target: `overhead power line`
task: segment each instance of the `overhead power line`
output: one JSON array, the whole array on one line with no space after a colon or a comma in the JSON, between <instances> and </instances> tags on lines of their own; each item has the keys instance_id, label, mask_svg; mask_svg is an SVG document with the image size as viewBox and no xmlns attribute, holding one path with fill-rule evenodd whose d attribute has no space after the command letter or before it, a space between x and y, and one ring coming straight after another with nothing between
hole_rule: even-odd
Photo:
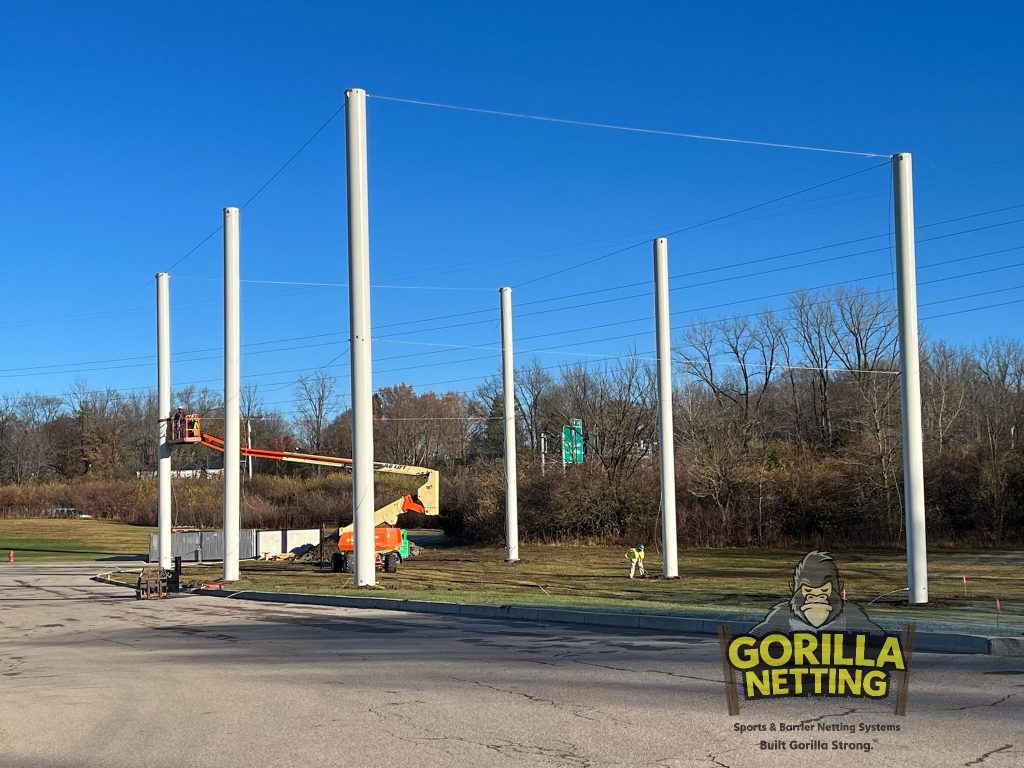
<instances>
[{"instance_id":1,"label":"overhead power line","mask_svg":"<svg viewBox=\"0 0 1024 768\"><path fill-rule=\"evenodd\" d=\"M889 164L888 161L832 179L756 204L708 219L665 233L665 237L679 234L728 219L809 192L868 172ZM625 247L519 283L513 287L519 288L586 266L590 265L640 246L648 244L650 240L646 239Z\"/></svg>"},{"instance_id":2,"label":"overhead power line","mask_svg":"<svg viewBox=\"0 0 1024 768\"><path fill-rule=\"evenodd\" d=\"M96 363L115 362L127 362L131 364L91 368L73 368L69 366L89 364L83 363L3 369L0 378L22 378L30 376L78 374L99 371L152 366L152 356L137 356L139 357L116 358L92 362ZM653 320L651 316L640 317L571 329L561 329L557 331L520 337L521 341L625 325ZM672 312L671 316L680 316L722 307L785 296L794 292L790 290L740 299L699 307L692 307ZM918 282L922 286L1002 271L1024 265L1024 261L982 270L974 270L969 272ZM446 344L446 348L432 352L389 356L377 358L376 362L422 357L426 354L437 354L459 349L493 350L489 345L464 345ZM932 268L1000 253L1019 250L1024 246L1015 246L1010 248L962 257L958 257L920 266L920 269ZM327 337L342 336L341 332L285 338L243 345L247 347L284 343ZM813 291L886 276L888 273L869 274L848 280L818 285L805 289ZM257 354L287 352L297 349L317 348L331 345L335 342L323 342L279 349L249 351L245 353L246 357ZM998 289L944 300L937 302L925 302L919 306L928 306L932 304L1002 292L1011 289ZM319 366L285 371L266 372L245 377L249 379L258 376L274 375L290 372L306 372L318 370ZM199 362L220 359L217 355L176 361L180 363ZM196 350L179 354L190 354L220 351L219 347ZM526 314L533 315L559 311L564 308L555 308ZM759 316L760 312L733 316L731 319ZM469 362L490 358L486 356L465 360L457 360L452 362ZM394 372L402 369L379 369L375 372L382 373ZM390 342L420 345L426 342L403 341ZM342 353L322 367L330 366L346 353ZM217 379L205 379L192 383L204 383L218 381ZM892 292L892 287L874 293ZM573 307L587 307L593 304L581 304ZM40 370L44 368L58 368L62 370ZM142 391L149 387L133 388ZM779 311L786 308L776 308L772 311ZM132 362L143 359L149 362ZM675 327L690 327L695 324ZM442 326L446 328L460 326ZM388 340L381 338L385 344ZM617 339L625 337L613 337Z\"/></svg>"},{"instance_id":3,"label":"overhead power line","mask_svg":"<svg viewBox=\"0 0 1024 768\"><path fill-rule=\"evenodd\" d=\"M625 339L636 338L636 333L615 336L531 349L518 349L515 354L520 355L550 352L584 344L592 344ZM920 303L922 307L962 300L1017 290L1024 289L1024 284ZM922 317L922 320L934 319L1024 303L1024 299L1018 299ZM590 364L635 355L653 355L653 351L642 353L625 353L611 354L564 351L561 354L577 354L581 356L595 358L585 363ZM343 352L325 365L309 368L265 372L244 377L247 381L264 376L309 372L331 367L334 362L346 353ZM111 388L88 390L83 394L97 394L101 395L146 392L152 392L154 388L153 384L144 386L125 388ZM416 388L467 381L483 381L488 375L416 384L409 385ZM728 316L718 320L726 321L757 317L765 312L784 311L787 307L762 309L757 312ZM173 384L175 391L198 385L213 382L220 382L219 378L185 382L177 382ZM690 312L732 304L749 302L762 298L769 298L786 294L774 294L764 297L754 297L706 307L684 310ZM263 392L272 391L283 386L295 386L294 379L282 382L263 383ZM955 275L922 282L918 285L926 285L960 278L966 275ZM894 292L892 288L884 288L864 293L864 295L875 295ZM452 362L474 362L482 360L495 360L493 355ZM542 370L555 370L570 364L564 361L554 365L542 367ZM832 302L832 297L807 303L807 307ZM480 345L464 345L464 349L500 349L497 347L487 347ZM677 330L683 328L694 327L706 321L702 320L675 327ZM53 397L64 398L84 393L78 393L65 392L57 395L47 395ZM377 373L408 370L409 366L383 371L378 369ZM839 285L844 283L832 283L810 289L811 290ZM574 331L593 330L606 326L592 326ZM449 394L474 394L473 389ZM806 366L784 366L789 368L800 369L813 369ZM651 318L638 318L629 322L649 321ZM404 355L386 359L397 359L403 357L411 357L417 355ZM419 345L428 345L428 342L406 342ZM560 334L543 334L534 338ZM444 348L441 352L452 351ZM291 400L281 402L291 404ZM264 406L276 403L263 403ZM434 367L435 365L418 367ZM682 313L676 311L673 315ZM457 345L444 345L450 347ZM972 272L967 275L976 274Z\"/></svg>"},{"instance_id":4,"label":"overhead power line","mask_svg":"<svg viewBox=\"0 0 1024 768\"><path fill-rule=\"evenodd\" d=\"M691 276L795 256L891 236L891 232L884 232L879 234L830 243L775 255L731 263L708 268L674 275L670 279ZM636 282L538 299L517 302L516 306L520 307L542 303L547 303L628 288L650 285L650 280ZM980 212L916 226L916 230L932 228L965 220L1023 208L1023 203ZM970 229L946 234L941 237L972 233L980 230ZM1002 226L1021 221L1016 219L1009 222L1000 223L994 226ZM930 238L917 240L918 243L929 242ZM887 246L875 251L889 250ZM429 320L446 319L435 317ZM476 313L490 311L482 310Z\"/></svg>"},{"instance_id":5,"label":"overhead power line","mask_svg":"<svg viewBox=\"0 0 1024 768\"><path fill-rule=\"evenodd\" d=\"M929 316L920 318L922 321L969 313L983 310L1024 303L1024 299L1018 299L1009 301L996 303L939 314Z\"/></svg>"},{"instance_id":6,"label":"overhead power line","mask_svg":"<svg viewBox=\"0 0 1024 768\"><path fill-rule=\"evenodd\" d=\"M565 335L642 322L651 322L655 317L646 316L574 328L564 328L554 331L518 337L517 342ZM796 291L788 291L740 299L702 307L690 307L669 313L674 317L716 308L790 295ZM977 270L919 282L919 287L1024 266L1024 262L1015 262L1010 264L982 270ZM578 342L573 344L587 344L633 338L635 333ZM765 308L756 312L725 317L721 320L734 320L755 317L765 312ZM815 286L805 290L817 290L850 284L850 280ZM921 268L935 267L975 257L962 257L922 266ZM886 277L891 273L885 272L853 278L855 281ZM704 320L692 323L674 326L673 330L700 325ZM893 292L892 287L866 293L866 295ZM809 303L813 305L832 302L832 297ZM766 311L785 311L788 307L768 307ZM1019 246L1010 250L1017 250L1024 247Z\"/></svg>"},{"instance_id":7,"label":"overhead power line","mask_svg":"<svg viewBox=\"0 0 1024 768\"><path fill-rule=\"evenodd\" d=\"M259 196L296 158L310 145L345 108L344 101L341 106L332 113L299 147L244 203L239 207L242 211ZM182 263L219 232L223 229L222 223L207 235L169 267L164 272L170 272Z\"/></svg>"},{"instance_id":8,"label":"overhead power line","mask_svg":"<svg viewBox=\"0 0 1024 768\"><path fill-rule=\"evenodd\" d=\"M88 361L0 369L0 378L22 378L33 375L70 374L152 366L155 354ZM684 290L729 280L760 276L769 273L809 266L886 250L884 247L793 265L737 275L725 278L673 287L672 291ZM651 291L592 302L565 304L553 308L517 313L516 319L577 309L650 296ZM243 348L281 344L289 344L321 338L326 339L343 336L345 332L329 332L248 343ZM445 325L397 333L376 335L374 339L384 341L409 333L418 333L494 323L493 317L482 320ZM1017 245L1006 248L919 265L919 270L1020 250L1024 247ZM794 291L785 291L703 307L672 312L673 316L786 295ZM183 356L222 351L220 346L185 351L174 354L175 363L188 363L219 359L215 357L187 358ZM478 310L473 312L455 313L422 320L385 324L374 328L399 327L417 322L470 316L486 312L493 314L493 310ZM1021 265L1015 262L990 269L973 271L931 281L921 281L920 285L1000 271ZM330 346L333 341L278 349L247 351L245 356ZM890 273L877 273L813 287L806 290L815 290L885 276ZM922 239L919 242L962 234L1018 222L1024 219ZM646 317L606 324L598 327L650 320ZM607 288L567 296L586 295L615 289ZM620 285L616 289L649 284L642 282ZM522 302L522 306L546 302L547 300ZM382 360L399 359L406 356L399 355L377 359ZM109 363L126 363L123 365L105 365ZM588 330L596 326L589 326L579 330ZM80 366L106 366L84 368Z\"/></svg>"},{"instance_id":9,"label":"overhead power line","mask_svg":"<svg viewBox=\"0 0 1024 768\"><path fill-rule=\"evenodd\" d=\"M560 124L680 138L816 152L847 155L872 158L891 157L892 153L863 152L814 146L717 136L669 130L635 127L506 111L456 105L373 94L367 94L368 98L427 107L504 117Z\"/></svg>"},{"instance_id":10,"label":"overhead power line","mask_svg":"<svg viewBox=\"0 0 1024 768\"><path fill-rule=\"evenodd\" d=\"M492 293L498 290L494 287L486 288L447 286L380 284L371 283L369 287L373 289L388 289L465 292L483 292ZM344 288L349 287L349 283L278 280L252 279L240 279L241 283L269 285ZM175 279L193 280L207 282L223 283L223 278L215 278L175 275Z\"/></svg>"}]
</instances>

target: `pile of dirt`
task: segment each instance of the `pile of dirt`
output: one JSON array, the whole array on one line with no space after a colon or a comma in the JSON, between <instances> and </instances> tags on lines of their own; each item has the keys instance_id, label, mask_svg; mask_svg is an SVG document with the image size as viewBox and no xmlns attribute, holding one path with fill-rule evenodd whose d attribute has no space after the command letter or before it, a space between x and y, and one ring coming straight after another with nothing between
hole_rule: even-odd
<instances>
[{"instance_id":1,"label":"pile of dirt","mask_svg":"<svg viewBox=\"0 0 1024 768\"><path fill-rule=\"evenodd\" d=\"M295 557L294 562L317 564L321 562L330 563L333 553L338 552L338 534L334 533L333 535L327 536L321 544L314 545L304 553ZM323 550L323 556L321 556L321 547Z\"/></svg>"},{"instance_id":2,"label":"pile of dirt","mask_svg":"<svg viewBox=\"0 0 1024 768\"><path fill-rule=\"evenodd\" d=\"M333 535L327 536L321 544L315 545L304 553L295 557L293 562L315 564L322 562L329 564L334 553L338 551L338 544L339 536L336 531ZM427 550L413 542L410 542L409 547L410 553L410 557L415 557L420 555ZM323 548L323 554L321 559L321 548Z\"/></svg>"}]
</instances>

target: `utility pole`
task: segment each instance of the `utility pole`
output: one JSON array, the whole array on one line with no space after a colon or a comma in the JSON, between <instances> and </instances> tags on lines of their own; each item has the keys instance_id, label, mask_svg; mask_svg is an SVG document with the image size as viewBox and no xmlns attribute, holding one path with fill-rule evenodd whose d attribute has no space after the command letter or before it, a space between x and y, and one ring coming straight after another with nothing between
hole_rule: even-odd
<instances>
[{"instance_id":1,"label":"utility pole","mask_svg":"<svg viewBox=\"0 0 1024 768\"><path fill-rule=\"evenodd\" d=\"M897 287L899 324L904 487L908 576L908 603L925 605L928 601L928 579L923 465L923 449L920 380L920 369L916 285L916 267L912 164L911 153L899 153L892 156L897 267Z\"/></svg>"},{"instance_id":2,"label":"utility pole","mask_svg":"<svg viewBox=\"0 0 1024 768\"><path fill-rule=\"evenodd\" d=\"M676 520L675 466L672 403L672 358L670 328L668 263L668 247L667 238L662 237L654 239L654 254L657 366L658 400L658 441L660 464L663 551L663 576L672 579L678 578L678 558Z\"/></svg>"},{"instance_id":3,"label":"utility pole","mask_svg":"<svg viewBox=\"0 0 1024 768\"><path fill-rule=\"evenodd\" d=\"M542 476L546 475L546 434L541 431L540 438L541 460L541 464Z\"/></svg>"},{"instance_id":4,"label":"utility pole","mask_svg":"<svg viewBox=\"0 0 1024 768\"><path fill-rule=\"evenodd\" d=\"M515 562L519 560L516 442L514 368L512 326L511 287L501 287L500 294L502 341L503 397L504 448L505 489L506 493L506 526L507 562Z\"/></svg>"},{"instance_id":5,"label":"utility pole","mask_svg":"<svg viewBox=\"0 0 1024 768\"><path fill-rule=\"evenodd\" d=\"M353 417L353 461L352 465L354 554L355 562L354 582L356 586L374 586L376 581L374 538L374 481L371 332L370 308L368 195L366 113L366 92L362 89L346 90L346 150L347 168L350 324L351 393Z\"/></svg>"},{"instance_id":6,"label":"utility pole","mask_svg":"<svg viewBox=\"0 0 1024 768\"><path fill-rule=\"evenodd\" d=\"M239 580L240 498L240 287L239 261L240 241L240 210L236 207L226 207L224 211L224 385L224 513L223 517L224 555L224 581Z\"/></svg>"},{"instance_id":7,"label":"utility pole","mask_svg":"<svg viewBox=\"0 0 1024 768\"><path fill-rule=\"evenodd\" d=\"M168 436L171 415L169 287L169 274L159 272L156 276L157 296L158 393L157 463L158 493L158 560L160 568L168 570L172 567L172 522L171 465L172 449Z\"/></svg>"}]
</instances>

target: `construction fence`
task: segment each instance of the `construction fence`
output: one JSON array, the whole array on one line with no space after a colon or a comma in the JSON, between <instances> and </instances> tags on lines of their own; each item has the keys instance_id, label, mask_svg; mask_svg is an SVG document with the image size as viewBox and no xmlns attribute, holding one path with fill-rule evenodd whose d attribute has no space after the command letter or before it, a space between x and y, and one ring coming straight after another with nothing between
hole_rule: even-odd
<instances>
[{"instance_id":1,"label":"construction fence","mask_svg":"<svg viewBox=\"0 0 1024 768\"><path fill-rule=\"evenodd\" d=\"M301 555L321 542L321 529L284 529L261 531L253 529L241 529L239 540L239 559L251 559L284 553ZM172 533L172 557L181 557L184 562L211 562L224 560L224 542L223 529L213 530L177 531ZM151 533L149 541L149 562L159 562L158 533Z\"/></svg>"}]
</instances>

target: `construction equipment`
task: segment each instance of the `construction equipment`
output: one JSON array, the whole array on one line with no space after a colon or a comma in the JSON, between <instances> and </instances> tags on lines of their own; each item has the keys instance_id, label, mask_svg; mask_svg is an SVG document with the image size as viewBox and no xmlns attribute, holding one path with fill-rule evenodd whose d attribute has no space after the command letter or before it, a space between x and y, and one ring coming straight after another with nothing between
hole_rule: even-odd
<instances>
[{"instance_id":1,"label":"construction equipment","mask_svg":"<svg viewBox=\"0 0 1024 768\"><path fill-rule=\"evenodd\" d=\"M374 512L374 547L376 555L376 567L389 573L396 572L400 563L410 555L407 531L396 526L399 515L407 511L435 516L439 514L439 471L432 469L415 466L382 462L374 462L375 472L401 475L421 478L422 482L414 493L406 494ZM201 417L195 414L180 415L180 410L178 415L169 420L168 442L175 444L198 444L219 452L224 450L224 439L201 430ZM332 467L351 470L352 459L241 446L241 456ZM353 523L339 529L338 552L333 553L331 563L333 572L352 572L354 567Z\"/></svg>"},{"instance_id":2,"label":"construction equipment","mask_svg":"<svg viewBox=\"0 0 1024 768\"><path fill-rule=\"evenodd\" d=\"M161 599L167 596L168 590L168 571L155 566L142 569L136 583L136 599Z\"/></svg>"}]
</instances>

